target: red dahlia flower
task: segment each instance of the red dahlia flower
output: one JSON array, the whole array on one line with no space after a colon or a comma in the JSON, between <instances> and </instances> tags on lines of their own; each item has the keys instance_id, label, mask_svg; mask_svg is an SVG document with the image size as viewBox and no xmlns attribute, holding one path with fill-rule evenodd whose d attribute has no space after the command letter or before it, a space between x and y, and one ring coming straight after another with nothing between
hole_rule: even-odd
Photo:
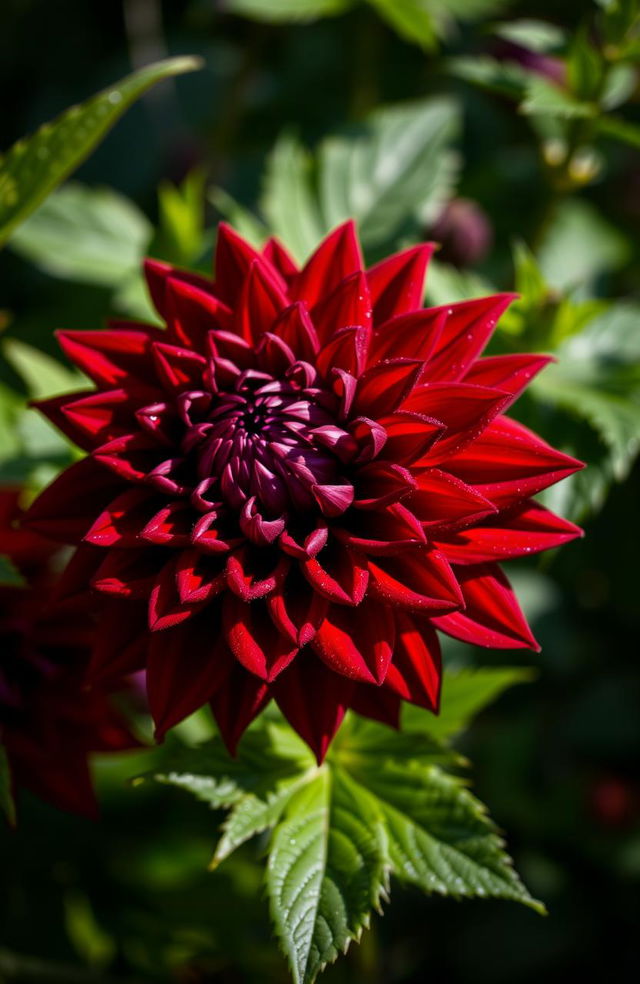
<instances>
[{"instance_id":1,"label":"red dahlia flower","mask_svg":"<svg viewBox=\"0 0 640 984\"><path fill-rule=\"evenodd\" d=\"M90 653L91 620L82 613L58 610L50 604L55 578L53 567L59 546L15 525L20 516L19 489L2 489L0 493L0 552L10 558L25 580L25 586L0 586L0 742L5 746L14 785L24 786L60 808L95 816L96 807L87 760L89 752L121 750L137 744L104 694L98 691L88 692L84 683L87 660Z\"/></svg>"},{"instance_id":2,"label":"red dahlia flower","mask_svg":"<svg viewBox=\"0 0 640 984\"><path fill-rule=\"evenodd\" d=\"M116 321L105 331L62 331L59 339L66 355L91 377L97 389L39 404L46 415L89 453L49 487L30 510L31 527L79 547L67 575L69 592L89 581L105 602L92 671L100 677L147 666L149 701L159 735L208 700L230 749L270 697L321 760L347 708L395 724L402 699L437 710L441 674L437 630L481 646L537 647L498 561L553 547L580 534L578 529L528 498L579 468L580 464L502 414L548 358L528 355L478 358L512 295L499 295L433 309L420 308L430 245L417 246L364 271L353 223L334 230L300 272L275 240L258 253L225 224L219 228L214 281L149 260L145 267L150 293L166 328Z\"/></svg>"}]
</instances>

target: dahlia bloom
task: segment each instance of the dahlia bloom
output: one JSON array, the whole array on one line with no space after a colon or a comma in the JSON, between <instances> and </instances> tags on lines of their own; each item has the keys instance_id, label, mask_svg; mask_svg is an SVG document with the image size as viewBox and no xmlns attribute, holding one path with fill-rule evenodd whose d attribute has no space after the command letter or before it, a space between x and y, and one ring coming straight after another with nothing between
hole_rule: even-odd
<instances>
[{"instance_id":1,"label":"dahlia bloom","mask_svg":"<svg viewBox=\"0 0 640 984\"><path fill-rule=\"evenodd\" d=\"M16 488L0 489L0 552L10 558L25 580L25 586L0 586L0 741L6 748L13 786L23 786L60 808L92 816L97 812L87 758L93 751L114 751L137 745L120 716L100 691L87 691L84 679L92 632L91 620L81 612L60 609L51 603L55 582L55 561L59 546L15 525L21 514L19 503L20 490Z\"/></svg>"},{"instance_id":2,"label":"dahlia bloom","mask_svg":"<svg viewBox=\"0 0 640 984\"><path fill-rule=\"evenodd\" d=\"M536 649L536 643L498 562L556 546L580 534L578 528L533 502L531 496L582 466L503 414L547 358L528 354L478 358L513 295L503 294L432 309L421 308L424 276L432 245L417 246L365 270L352 222L329 234L301 271L273 239L258 253L227 225L220 225L213 281L151 260L145 266L150 295L166 327L119 321L102 331L62 331L62 350L94 381L95 389L39 403L47 417L89 453L45 490L29 511L30 528L79 547L64 578L70 596L90 583L102 615L90 672L101 680L146 666L149 700L158 736L208 700L230 750L271 697L321 760L347 708L395 725L403 699L437 710L441 671L437 630L481 646Z\"/></svg>"}]
</instances>

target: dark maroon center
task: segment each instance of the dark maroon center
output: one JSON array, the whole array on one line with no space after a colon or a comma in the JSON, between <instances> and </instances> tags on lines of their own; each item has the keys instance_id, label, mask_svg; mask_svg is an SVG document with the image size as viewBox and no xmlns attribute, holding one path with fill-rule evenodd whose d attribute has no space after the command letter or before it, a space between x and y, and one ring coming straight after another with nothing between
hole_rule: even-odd
<instances>
[{"instance_id":1,"label":"dark maroon center","mask_svg":"<svg viewBox=\"0 0 640 984\"><path fill-rule=\"evenodd\" d=\"M185 427L181 441L183 453L193 461L197 475L197 491L209 505L217 501L241 510L250 499L264 517L277 518L292 509L298 512L318 508L318 489L339 487L348 484L341 472L341 462L334 452L337 441L348 436L335 422L337 400L333 394L316 385L316 372L308 363L297 362L288 368L281 378L256 370L241 371L218 392L186 392L179 397L179 412Z\"/></svg>"}]
</instances>

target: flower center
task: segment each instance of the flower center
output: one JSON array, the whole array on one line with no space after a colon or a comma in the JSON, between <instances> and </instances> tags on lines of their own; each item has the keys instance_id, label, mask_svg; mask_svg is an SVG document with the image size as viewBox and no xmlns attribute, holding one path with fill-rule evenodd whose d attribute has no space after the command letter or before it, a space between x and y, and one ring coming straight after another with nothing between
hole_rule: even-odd
<instances>
[{"instance_id":1,"label":"flower center","mask_svg":"<svg viewBox=\"0 0 640 984\"><path fill-rule=\"evenodd\" d=\"M316 487L343 485L344 481L340 476L341 463L332 450L332 441L327 439L327 432L344 433L335 423L336 397L315 385L315 371L304 363L296 363L280 378L255 370L240 371L231 384L216 393L182 393L182 417L186 427L182 442L183 451L194 457L199 489L206 485L206 501L224 502L239 510L250 499L255 499L265 516L279 517L293 506L297 510L317 509Z\"/></svg>"}]
</instances>

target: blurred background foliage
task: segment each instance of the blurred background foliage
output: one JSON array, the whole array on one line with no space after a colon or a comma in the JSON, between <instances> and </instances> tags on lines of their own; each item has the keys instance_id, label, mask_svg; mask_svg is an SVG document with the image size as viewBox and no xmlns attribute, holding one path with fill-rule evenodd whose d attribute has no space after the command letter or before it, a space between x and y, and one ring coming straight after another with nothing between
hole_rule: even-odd
<instances>
[{"instance_id":1,"label":"blurred background foliage","mask_svg":"<svg viewBox=\"0 0 640 984\"><path fill-rule=\"evenodd\" d=\"M513 412L554 444L589 461L590 467L552 491L552 506L586 525L588 536L550 559L508 567L542 648L534 681L508 691L457 742L475 764L474 786L504 830L524 881L551 911L548 918L498 902L457 904L394 887L393 903L346 960L327 971L325 980L407 984L425 979L520 984L602 971L622 977L634 973L640 853L637 558L640 425L640 14L636 0L528 0L131 0L109 4L4 0L0 76L5 94L0 145L4 149L66 108L152 60L186 52L203 56L206 68L152 89L126 115L75 175L13 231L0 260L0 480L40 488L75 452L25 405L26 399L79 387L82 380L59 360L52 329L98 327L110 314L152 317L139 277L140 258L147 253L187 267L208 268L216 221L224 216L255 243L275 231L302 260L322 233L350 214L358 218L368 261L424 237L443 243L430 273L426 297L437 305L498 289L521 294L501 323L492 351L549 351L559 360L541 375ZM250 843L212 875L206 871L220 817L176 791L124 782L149 767L149 755L97 763L103 815L97 826L23 798L18 832L0 837L2 871L0 981L74 981L285 982L288 974L271 937L261 886L260 844ZM448 666L523 666L531 657L448 647ZM197 719L180 732L187 743L207 733L208 724Z\"/></svg>"}]
</instances>

